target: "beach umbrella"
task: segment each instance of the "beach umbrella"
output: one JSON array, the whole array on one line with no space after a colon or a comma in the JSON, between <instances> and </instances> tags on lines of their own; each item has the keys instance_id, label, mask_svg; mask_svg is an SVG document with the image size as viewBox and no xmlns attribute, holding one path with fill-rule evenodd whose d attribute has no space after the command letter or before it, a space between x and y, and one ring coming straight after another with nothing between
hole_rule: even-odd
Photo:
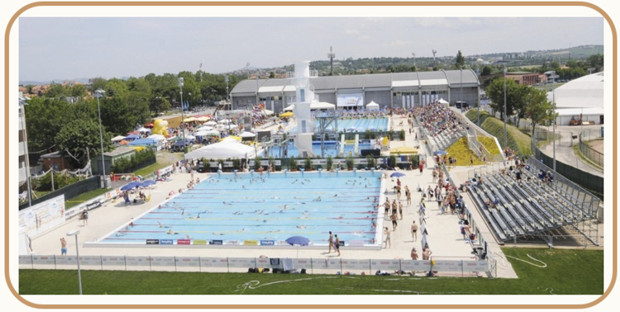
<instances>
[{"instance_id":1,"label":"beach umbrella","mask_svg":"<svg viewBox=\"0 0 620 312\"><path fill-rule=\"evenodd\" d=\"M156 184L156 181L149 179L147 180L146 180L140 183L140 187L147 187L151 185Z\"/></svg>"},{"instance_id":2,"label":"beach umbrella","mask_svg":"<svg viewBox=\"0 0 620 312\"><path fill-rule=\"evenodd\" d=\"M288 238L287 237L286 242L289 244L294 246L295 245L306 246L308 245L310 241L308 238L300 236L293 236Z\"/></svg>"},{"instance_id":3,"label":"beach umbrella","mask_svg":"<svg viewBox=\"0 0 620 312\"><path fill-rule=\"evenodd\" d=\"M209 126L213 126L217 124L218 123L212 120L209 121L203 124Z\"/></svg>"},{"instance_id":4,"label":"beach umbrella","mask_svg":"<svg viewBox=\"0 0 620 312\"><path fill-rule=\"evenodd\" d=\"M405 176L405 174L400 172L395 172L391 174L390 177L401 177Z\"/></svg>"},{"instance_id":5,"label":"beach umbrella","mask_svg":"<svg viewBox=\"0 0 620 312\"><path fill-rule=\"evenodd\" d=\"M125 191L130 190L137 187L141 185L142 184L138 181L133 181L129 183L120 188L121 191Z\"/></svg>"},{"instance_id":6,"label":"beach umbrella","mask_svg":"<svg viewBox=\"0 0 620 312\"><path fill-rule=\"evenodd\" d=\"M434 154L434 155L439 156L448 154L446 153L448 152L441 150L437 150L439 151L435 151Z\"/></svg>"}]
</instances>

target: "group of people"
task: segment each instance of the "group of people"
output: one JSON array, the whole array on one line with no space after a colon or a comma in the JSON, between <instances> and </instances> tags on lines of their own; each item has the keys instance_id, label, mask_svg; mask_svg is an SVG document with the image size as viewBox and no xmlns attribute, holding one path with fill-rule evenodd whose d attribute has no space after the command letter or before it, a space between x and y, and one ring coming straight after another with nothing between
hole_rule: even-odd
<instances>
[{"instance_id":1,"label":"group of people","mask_svg":"<svg viewBox=\"0 0 620 312\"><path fill-rule=\"evenodd\" d=\"M331 253L332 249L334 249L335 253L336 251L339 257L341 255L340 250L340 239L339 239L337 234L333 234L332 231L329 231L329 242L328 240L329 248L328 253Z\"/></svg>"},{"instance_id":2,"label":"group of people","mask_svg":"<svg viewBox=\"0 0 620 312\"><path fill-rule=\"evenodd\" d=\"M438 102L433 102L433 103L420 107L415 107L413 112L422 125L429 133L432 137L438 135L444 131L449 130L458 131L463 129L462 123L455 113L446 106Z\"/></svg>"}]
</instances>

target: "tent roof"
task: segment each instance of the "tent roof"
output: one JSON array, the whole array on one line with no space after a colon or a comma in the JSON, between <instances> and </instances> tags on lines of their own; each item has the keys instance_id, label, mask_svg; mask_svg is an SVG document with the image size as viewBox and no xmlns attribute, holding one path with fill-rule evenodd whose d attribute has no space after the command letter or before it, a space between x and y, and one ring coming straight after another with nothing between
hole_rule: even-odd
<instances>
[{"instance_id":1,"label":"tent roof","mask_svg":"<svg viewBox=\"0 0 620 312\"><path fill-rule=\"evenodd\" d=\"M254 148L244 144L232 141L224 141L218 143L212 144L198 149L185 154L185 159L198 159L202 158L213 159L244 158L255 158L255 150Z\"/></svg>"}]
</instances>

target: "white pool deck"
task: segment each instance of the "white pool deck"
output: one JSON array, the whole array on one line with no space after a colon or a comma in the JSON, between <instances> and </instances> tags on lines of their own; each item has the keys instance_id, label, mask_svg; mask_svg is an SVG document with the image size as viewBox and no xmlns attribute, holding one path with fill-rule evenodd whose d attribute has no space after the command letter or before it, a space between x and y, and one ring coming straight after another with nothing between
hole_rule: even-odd
<instances>
[{"instance_id":1,"label":"white pool deck","mask_svg":"<svg viewBox=\"0 0 620 312\"><path fill-rule=\"evenodd\" d=\"M80 230L78 247L80 256L153 256L258 257L262 255L269 257L286 258L328 258L338 256L334 252L327 254L327 248L300 248L256 247L240 246L239 248L210 246L201 248L197 246L187 247L146 246L136 247L96 246L90 243L98 240L165 201L170 191L186 186L190 179L190 174L177 172L171 175L170 181L157 183L153 189L146 192L152 196L148 203L127 205L121 200L108 202L101 207L91 211L87 225L82 225L82 221L74 218L57 228L32 239L32 255L60 255L60 237L66 237L66 233L76 229ZM401 180L403 187L407 184L412 192L412 205L404 209L404 220L399 220L397 229L391 234L391 247L379 249L341 248L341 259L410 259L410 251L414 245L421 256L420 233L416 242L412 241L410 226L413 220L418 220L417 205L422 194L416 191L418 185L425 188L432 183L432 170L434 163L433 157L427 157L427 166L422 175L418 170L403 171L406 175ZM460 230L457 216L448 214L440 215L436 201L427 201L427 219L430 246L433 259L458 260L470 260L474 258L470 244L463 240ZM498 261L497 278L516 278L516 274L506 259L476 210L468 195L464 195L465 202L470 209L481 233L488 243L489 253ZM407 130L406 141L391 141L391 147L420 145ZM408 129L406 117L394 116L393 130ZM75 255L75 240L71 237L67 237L69 255ZM195 172L193 176L204 180L208 174ZM388 177L387 184L389 190L396 182ZM465 172L472 168L453 168L454 172L460 171ZM430 154L421 145L420 154ZM460 183L458 175L452 175L456 183ZM395 199L395 194L387 194L390 200ZM400 200L406 205L404 193Z\"/></svg>"}]
</instances>

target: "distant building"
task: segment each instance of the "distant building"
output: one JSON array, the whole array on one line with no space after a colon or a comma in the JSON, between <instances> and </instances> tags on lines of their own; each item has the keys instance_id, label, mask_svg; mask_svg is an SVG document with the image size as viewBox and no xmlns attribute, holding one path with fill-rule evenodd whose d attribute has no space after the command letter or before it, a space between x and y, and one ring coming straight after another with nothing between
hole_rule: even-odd
<instances>
[{"instance_id":1,"label":"distant building","mask_svg":"<svg viewBox=\"0 0 620 312\"><path fill-rule=\"evenodd\" d=\"M74 168L69 157L64 155L58 151L54 152L41 155L40 159L42 162L42 171L46 171L52 168L56 171L69 170L73 170Z\"/></svg>"},{"instance_id":2,"label":"distant building","mask_svg":"<svg viewBox=\"0 0 620 312\"><path fill-rule=\"evenodd\" d=\"M548 93L548 97L549 101L554 101L558 116L557 123L560 125L568 125L571 119L579 120L593 124L604 124L604 73L601 72L584 76L570 81Z\"/></svg>"},{"instance_id":3,"label":"distant building","mask_svg":"<svg viewBox=\"0 0 620 312\"><path fill-rule=\"evenodd\" d=\"M467 102L471 106L475 106L479 99L479 80L474 70L451 70L371 74L359 75L310 77L310 82L318 101L335 104L337 108L355 109L360 108L371 102L379 104L381 108L403 108L407 109L417 106L422 106L442 98L454 106L457 101ZM231 99L232 109L251 109L257 104L264 104L266 109L279 113L283 111L285 107L296 102L296 87L292 78L280 79L250 79L239 82L231 92Z\"/></svg>"},{"instance_id":4,"label":"distant building","mask_svg":"<svg viewBox=\"0 0 620 312\"><path fill-rule=\"evenodd\" d=\"M506 75L507 78L516 81L518 84L532 86L532 85L536 85L542 83L543 78L538 73L522 72L508 72Z\"/></svg>"}]
</instances>

